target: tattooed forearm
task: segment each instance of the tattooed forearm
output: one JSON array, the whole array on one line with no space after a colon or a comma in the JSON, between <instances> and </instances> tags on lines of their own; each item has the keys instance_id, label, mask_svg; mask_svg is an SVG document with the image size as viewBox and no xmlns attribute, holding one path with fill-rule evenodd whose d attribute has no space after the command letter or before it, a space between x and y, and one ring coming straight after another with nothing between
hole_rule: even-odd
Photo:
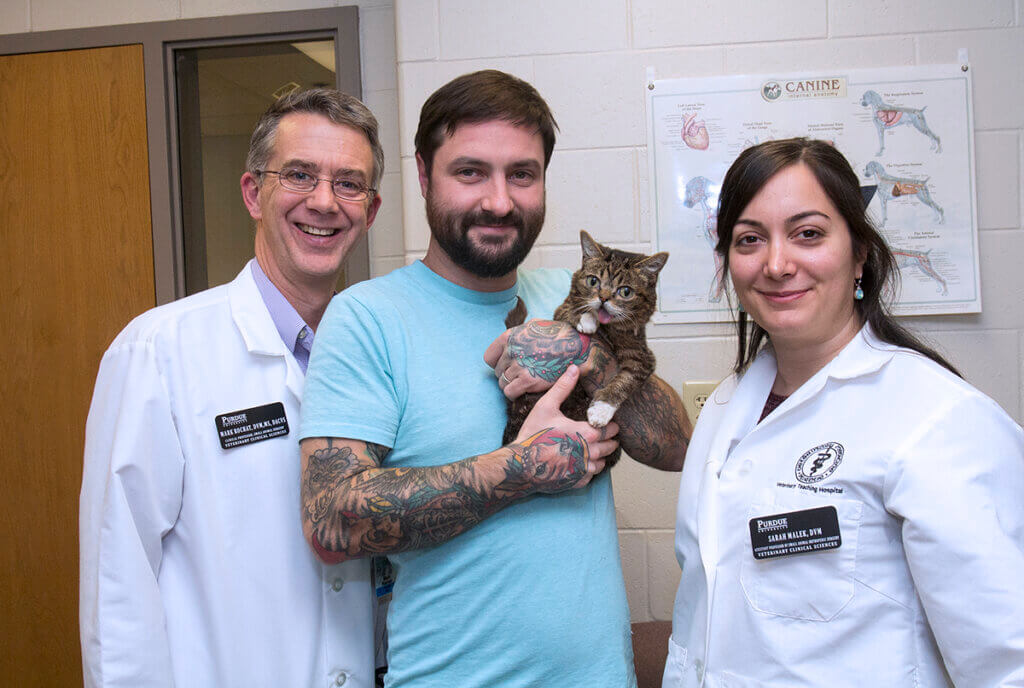
<instances>
[{"instance_id":1,"label":"tattooed forearm","mask_svg":"<svg viewBox=\"0 0 1024 688\"><path fill-rule=\"evenodd\" d=\"M510 453L506 465L506 482L511 485L522 484L527 490L523 495L533 491L555 493L572 488L586 472L589 455L589 445L578 435L571 437L548 428L533 435L521 443L509 446ZM543 456L546 448L555 450L561 460L553 462Z\"/></svg>"},{"instance_id":2,"label":"tattooed forearm","mask_svg":"<svg viewBox=\"0 0 1024 688\"><path fill-rule=\"evenodd\" d=\"M420 548L449 540L510 503L537 492L557 492L572 488L587 474L588 446L582 438L568 436L548 429L520 443L449 464L419 468L380 468L380 463L388 448L352 440L315 439L303 441L304 466L302 488L304 528L317 554L327 562Z\"/></svg>"},{"instance_id":3,"label":"tattooed forearm","mask_svg":"<svg viewBox=\"0 0 1024 688\"><path fill-rule=\"evenodd\" d=\"M675 471L681 470L692 431L692 426L679 397L667 383L652 375L631 398L627 399L620 408L615 417L620 426L619 439L624 450L634 459L657 469Z\"/></svg>"},{"instance_id":4,"label":"tattooed forearm","mask_svg":"<svg viewBox=\"0 0 1024 688\"><path fill-rule=\"evenodd\" d=\"M608 348L599 342L593 342L589 348L590 358L581 369L581 383L588 394L592 396L595 392L608 384L618 372L618 365Z\"/></svg>"},{"instance_id":5,"label":"tattooed forearm","mask_svg":"<svg viewBox=\"0 0 1024 688\"><path fill-rule=\"evenodd\" d=\"M590 352L591 343L589 337L566 327L559 322L532 320L525 325L514 330L508 340L508 352L515 361L534 376L553 383L570 364L582 364L587 358Z\"/></svg>"}]
</instances>

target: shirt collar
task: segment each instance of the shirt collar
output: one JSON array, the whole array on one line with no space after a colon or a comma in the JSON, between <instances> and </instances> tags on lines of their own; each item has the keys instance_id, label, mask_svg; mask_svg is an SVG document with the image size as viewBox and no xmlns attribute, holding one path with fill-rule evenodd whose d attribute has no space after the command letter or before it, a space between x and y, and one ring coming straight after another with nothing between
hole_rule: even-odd
<instances>
[{"instance_id":1,"label":"shirt collar","mask_svg":"<svg viewBox=\"0 0 1024 688\"><path fill-rule=\"evenodd\" d=\"M313 337L313 329L309 328L301 317L276 286L271 282L254 257L249 264L256 286L282 340L285 344L301 361L308 360L308 353L312 345ZM306 350L301 353L300 349Z\"/></svg>"},{"instance_id":2,"label":"shirt collar","mask_svg":"<svg viewBox=\"0 0 1024 688\"><path fill-rule=\"evenodd\" d=\"M828 376L835 379L850 379L875 372L885 365L895 354L900 348L896 345L884 342L875 334L869 324L865 324L858 333L826 368Z\"/></svg>"}]
</instances>

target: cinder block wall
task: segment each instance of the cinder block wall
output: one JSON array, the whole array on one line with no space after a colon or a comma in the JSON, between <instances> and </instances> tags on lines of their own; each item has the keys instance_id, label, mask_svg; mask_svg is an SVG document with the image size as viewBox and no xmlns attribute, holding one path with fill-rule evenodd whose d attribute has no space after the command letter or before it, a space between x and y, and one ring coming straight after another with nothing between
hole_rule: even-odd
<instances>
[{"instance_id":1,"label":"cinder block wall","mask_svg":"<svg viewBox=\"0 0 1024 688\"><path fill-rule=\"evenodd\" d=\"M1024 0L855 0L728 0L721 2L666 0L369 0L108 0L85 3L74 0L24 0L0 3L0 31L11 33L359 4L364 98L382 122L387 172L382 190L384 206L371 233L373 272L378 275L423 255L428 236L413 160L412 142L420 105L429 93L455 75L482 68L502 68L534 83L553 107L562 130L548 177L548 222L530 264L572 267L578 262L577 231L584 227L603 240L626 249L649 250L653 232L649 215L643 80L648 65L662 77L694 77L821 68L858 68L954 62L960 47L968 48L973 69L983 314L909 319L962 369L969 380L998 401L1019 423L1024 417L1024 242L1021 162L1024 145ZM678 575L672 544L677 477L625 462L614 471L624 569L634 621L669 619ZM734 343L725 325L656 326L651 333L661 376L678 387L685 380L720 379L729 369Z\"/></svg>"},{"instance_id":2,"label":"cinder block wall","mask_svg":"<svg viewBox=\"0 0 1024 688\"><path fill-rule=\"evenodd\" d=\"M647 65L663 78L792 71L811 68L859 68L956 62L958 48L967 47L973 69L981 262L984 314L909 319L953 359L971 382L996 399L1018 422L1022 419L1021 354L1024 346L1024 245L1021 168L1024 115L1024 5L1013 0L901 0L728 0L724 2L683 2L679 0L524 0L514 3L474 0L395 0L406 259L418 258L426 248L428 233L416 177L412 145L420 105L429 93L455 75L488 67L503 69L532 82L550 103L561 128L548 179L548 222L530 261L534 265L574 267L578 262L577 231L583 227L600 239L625 249L650 250L653 231L649 209L644 82ZM672 548L677 478L626 461L614 471L622 556L634 621L670 618L679 573ZM659 375L678 387L684 380L717 380L727 374L733 355L733 339L724 325L676 325L651 328Z\"/></svg>"}]
</instances>

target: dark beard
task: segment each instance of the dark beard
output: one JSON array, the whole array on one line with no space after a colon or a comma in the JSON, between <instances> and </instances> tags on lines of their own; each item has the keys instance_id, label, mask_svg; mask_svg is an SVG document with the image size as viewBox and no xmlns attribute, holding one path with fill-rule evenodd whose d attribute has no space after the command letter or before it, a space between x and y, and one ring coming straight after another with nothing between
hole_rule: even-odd
<instances>
[{"instance_id":1,"label":"dark beard","mask_svg":"<svg viewBox=\"0 0 1024 688\"><path fill-rule=\"evenodd\" d=\"M545 207L524 214L516 208L503 217L498 217L487 211L472 212L464 214L449 211L434 201L429 192L426 199L426 213L432 236L447 255L457 266L478 277L487 278L501 277L515 270L526 258L543 225L545 214ZM470 241L467 230L475 225L516 227L516 237L513 243L499 253L496 248L488 251L488 244L477 245Z\"/></svg>"}]
</instances>

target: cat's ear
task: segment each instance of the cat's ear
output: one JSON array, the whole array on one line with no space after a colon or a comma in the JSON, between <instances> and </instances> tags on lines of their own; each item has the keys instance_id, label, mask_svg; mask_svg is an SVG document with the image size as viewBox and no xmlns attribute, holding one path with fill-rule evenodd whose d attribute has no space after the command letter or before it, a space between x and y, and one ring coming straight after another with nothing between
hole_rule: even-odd
<instances>
[{"instance_id":1,"label":"cat's ear","mask_svg":"<svg viewBox=\"0 0 1024 688\"><path fill-rule=\"evenodd\" d=\"M585 230L581 230L580 237L583 257L589 259L599 258L603 257L605 253L604 248L593 239Z\"/></svg>"},{"instance_id":2,"label":"cat's ear","mask_svg":"<svg viewBox=\"0 0 1024 688\"><path fill-rule=\"evenodd\" d=\"M661 252L645 258L637 264L637 267L647 270L653 275L657 275L665 265L669 257L668 252Z\"/></svg>"}]
</instances>

